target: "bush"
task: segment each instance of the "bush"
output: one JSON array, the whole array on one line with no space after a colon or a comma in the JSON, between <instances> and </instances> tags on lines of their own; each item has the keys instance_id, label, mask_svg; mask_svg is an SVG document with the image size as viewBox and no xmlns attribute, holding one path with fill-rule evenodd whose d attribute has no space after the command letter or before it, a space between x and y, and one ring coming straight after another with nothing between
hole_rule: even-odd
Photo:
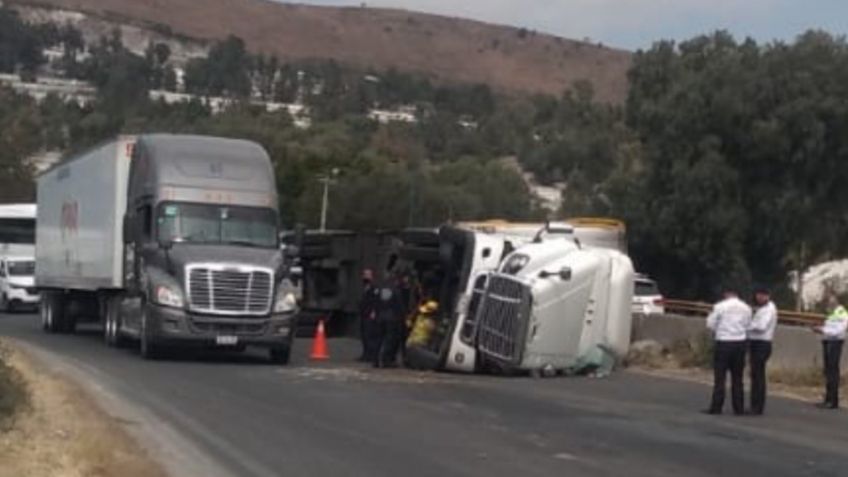
<instances>
[{"instance_id":1,"label":"bush","mask_svg":"<svg viewBox=\"0 0 848 477\"><path fill-rule=\"evenodd\" d=\"M692 339L676 341L671 347L670 351L681 367L685 368L694 367L707 369L712 367L714 343L709 333L704 332Z\"/></svg>"},{"instance_id":2,"label":"bush","mask_svg":"<svg viewBox=\"0 0 848 477\"><path fill-rule=\"evenodd\" d=\"M0 349L0 431L6 430L11 422L11 418L28 402L28 396L25 384L19 372L8 365L6 361L8 354L5 350Z\"/></svg>"}]
</instances>

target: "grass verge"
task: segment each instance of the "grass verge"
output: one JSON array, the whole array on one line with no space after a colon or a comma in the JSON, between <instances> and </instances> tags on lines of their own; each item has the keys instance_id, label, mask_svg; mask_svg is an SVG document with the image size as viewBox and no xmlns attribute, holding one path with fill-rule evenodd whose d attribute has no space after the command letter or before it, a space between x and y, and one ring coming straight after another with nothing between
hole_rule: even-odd
<instances>
[{"instance_id":1,"label":"grass verge","mask_svg":"<svg viewBox=\"0 0 848 477\"><path fill-rule=\"evenodd\" d=\"M141 447L130 438L124 426L133 424L108 415L97 406L94 400L77 385L56 375L12 346L5 346L3 353L3 367L0 371L0 379L7 379L16 398L9 396L6 428L0 431L0 477L164 477L165 473L159 464L150 459Z\"/></svg>"},{"instance_id":2,"label":"grass verge","mask_svg":"<svg viewBox=\"0 0 848 477\"><path fill-rule=\"evenodd\" d=\"M18 371L7 363L10 356L9 350L0 342L0 432L5 432L9 430L16 414L27 406L29 401L29 397L25 383L22 377Z\"/></svg>"},{"instance_id":3,"label":"grass verge","mask_svg":"<svg viewBox=\"0 0 848 477\"><path fill-rule=\"evenodd\" d=\"M666 348L648 347L638 349L628 357L627 365L633 369L657 375L705 383L712 383L712 364L713 344L708 335L703 335L691 340L681 340ZM820 401L824 390L825 379L821 368L789 369L770 366L767 372L770 392L786 397L805 400ZM848 374L842 376L841 394L848 397ZM748 371L746 367L745 380L749 379Z\"/></svg>"}]
</instances>

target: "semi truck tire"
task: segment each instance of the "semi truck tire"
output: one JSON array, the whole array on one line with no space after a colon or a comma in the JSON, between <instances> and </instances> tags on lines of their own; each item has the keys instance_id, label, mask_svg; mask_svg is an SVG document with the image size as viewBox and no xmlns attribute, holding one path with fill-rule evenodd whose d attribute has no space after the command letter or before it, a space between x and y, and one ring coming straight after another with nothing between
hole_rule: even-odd
<instances>
[{"instance_id":1,"label":"semi truck tire","mask_svg":"<svg viewBox=\"0 0 848 477\"><path fill-rule=\"evenodd\" d=\"M44 330L49 333L60 333L65 331L65 304L64 295L59 292L45 292L43 296L43 304L41 308L42 320L42 326Z\"/></svg>"},{"instance_id":2,"label":"semi truck tire","mask_svg":"<svg viewBox=\"0 0 848 477\"><path fill-rule=\"evenodd\" d=\"M120 331L121 323L121 317L120 313L121 299L119 296L112 296L105 299L105 303L103 320L104 334L104 340L108 346L115 347L120 347L124 344L124 340Z\"/></svg>"},{"instance_id":3,"label":"semi truck tire","mask_svg":"<svg viewBox=\"0 0 848 477\"><path fill-rule=\"evenodd\" d=\"M75 316L70 314L65 311L64 302L62 307L63 311L60 325L61 327L61 333L70 334L75 333L77 321Z\"/></svg>"},{"instance_id":4,"label":"semi truck tire","mask_svg":"<svg viewBox=\"0 0 848 477\"><path fill-rule=\"evenodd\" d=\"M145 302L142 302L141 307L141 328L139 348L141 357L146 360L157 360L162 358L162 347L156 343L152 339L150 330L148 328L148 315Z\"/></svg>"},{"instance_id":5,"label":"semi truck tire","mask_svg":"<svg viewBox=\"0 0 848 477\"><path fill-rule=\"evenodd\" d=\"M276 364L285 365L290 362L291 350L291 345L284 345L282 346L273 347L269 349L269 358L272 363Z\"/></svg>"}]
</instances>

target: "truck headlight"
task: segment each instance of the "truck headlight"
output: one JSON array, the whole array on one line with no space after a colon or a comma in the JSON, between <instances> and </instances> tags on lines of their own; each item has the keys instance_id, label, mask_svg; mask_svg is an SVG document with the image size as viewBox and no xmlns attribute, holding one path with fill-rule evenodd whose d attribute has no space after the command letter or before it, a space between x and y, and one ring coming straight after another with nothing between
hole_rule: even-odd
<instances>
[{"instance_id":1,"label":"truck headlight","mask_svg":"<svg viewBox=\"0 0 848 477\"><path fill-rule=\"evenodd\" d=\"M277 296L273 310L274 313L287 313L295 311L297 307L297 301L293 293L289 292L279 292Z\"/></svg>"},{"instance_id":2,"label":"truck headlight","mask_svg":"<svg viewBox=\"0 0 848 477\"><path fill-rule=\"evenodd\" d=\"M157 286L155 290L155 296L157 304L178 308L182 308L184 305L182 294L166 286Z\"/></svg>"},{"instance_id":3,"label":"truck headlight","mask_svg":"<svg viewBox=\"0 0 848 477\"><path fill-rule=\"evenodd\" d=\"M510 257L502 267L501 271L506 274L511 275L516 275L530 262L530 257L526 255L522 254L515 254Z\"/></svg>"}]
</instances>

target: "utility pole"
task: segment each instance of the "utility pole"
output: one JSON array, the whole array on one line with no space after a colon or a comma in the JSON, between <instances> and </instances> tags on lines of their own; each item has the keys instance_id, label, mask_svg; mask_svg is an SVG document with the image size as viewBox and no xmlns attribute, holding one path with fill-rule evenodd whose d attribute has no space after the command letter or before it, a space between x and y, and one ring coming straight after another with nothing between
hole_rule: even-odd
<instances>
[{"instance_id":1,"label":"utility pole","mask_svg":"<svg viewBox=\"0 0 848 477\"><path fill-rule=\"evenodd\" d=\"M334 177L338 175L339 171L336 167L330 171L330 173L320 177L319 180L323 185L323 192L321 212L320 223L320 231L322 232L326 231L326 225L329 202L329 189L330 185L335 183Z\"/></svg>"},{"instance_id":2,"label":"utility pole","mask_svg":"<svg viewBox=\"0 0 848 477\"><path fill-rule=\"evenodd\" d=\"M805 307L803 295L804 287L804 275L806 263L806 249L805 242L802 241L800 245L799 259L796 274L796 288L797 292L796 297L796 311L802 311Z\"/></svg>"}]
</instances>

